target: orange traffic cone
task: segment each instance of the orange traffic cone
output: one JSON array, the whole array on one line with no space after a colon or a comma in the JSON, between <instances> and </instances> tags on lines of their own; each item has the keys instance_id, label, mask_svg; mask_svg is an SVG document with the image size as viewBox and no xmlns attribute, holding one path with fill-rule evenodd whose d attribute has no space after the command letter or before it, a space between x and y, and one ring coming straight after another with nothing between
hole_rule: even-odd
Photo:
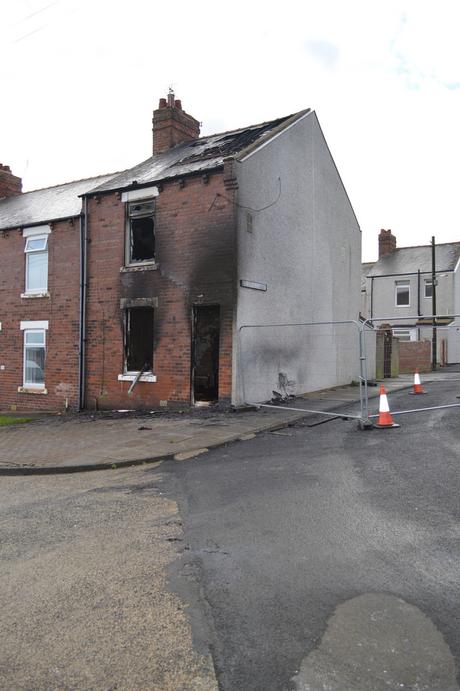
<instances>
[{"instance_id":1,"label":"orange traffic cone","mask_svg":"<svg viewBox=\"0 0 460 691\"><path fill-rule=\"evenodd\" d=\"M394 422L389 408L388 400L383 383L380 388L380 392L379 411L378 422L374 425L378 428L396 428L400 426Z\"/></svg>"},{"instance_id":2,"label":"orange traffic cone","mask_svg":"<svg viewBox=\"0 0 460 691\"><path fill-rule=\"evenodd\" d=\"M414 376L414 380L413 391L410 392L411 395L416 395L423 394L427 393L423 390L421 383L420 376L418 368L416 368Z\"/></svg>"}]
</instances>

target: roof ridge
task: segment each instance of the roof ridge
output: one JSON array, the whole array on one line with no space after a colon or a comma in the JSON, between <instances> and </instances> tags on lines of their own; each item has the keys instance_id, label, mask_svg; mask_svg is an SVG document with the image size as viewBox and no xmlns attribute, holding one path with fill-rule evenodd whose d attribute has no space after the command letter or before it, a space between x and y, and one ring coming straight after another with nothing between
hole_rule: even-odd
<instances>
[{"instance_id":1,"label":"roof ridge","mask_svg":"<svg viewBox=\"0 0 460 691\"><path fill-rule=\"evenodd\" d=\"M396 247L393 251L409 249L427 248L431 248L431 244L422 244L420 245L414 245L410 246ZM435 247L443 246L448 245L460 245L460 241L453 241L449 242L435 243ZM391 252L386 254L382 258L383 258L393 253Z\"/></svg>"},{"instance_id":2,"label":"roof ridge","mask_svg":"<svg viewBox=\"0 0 460 691\"><path fill-rule=\"evenodd\" d=\"M44 187L25 191L20 194L22 195L16 195L21 197L24 195L35 192L42 191L55 188L82 182L93 180L104 177L117 175L124 172L130 169L126 169L110 173L101 174L94 176L73 180Z\"/></svg>"},{"instance_id":3,"label":"roof ridge","mask_svg":"<svg viewBox=\"0 0 460 691\"><path fill-rule=\"evenodd\" d=\"M235 133L246 130L261 127L282 120L286 120L304 111L299 111L288 115L275 118L263 122L224 131L201 136L198 139L198 140L225 135L232 133Z\"/></svg>"}]
</instances>

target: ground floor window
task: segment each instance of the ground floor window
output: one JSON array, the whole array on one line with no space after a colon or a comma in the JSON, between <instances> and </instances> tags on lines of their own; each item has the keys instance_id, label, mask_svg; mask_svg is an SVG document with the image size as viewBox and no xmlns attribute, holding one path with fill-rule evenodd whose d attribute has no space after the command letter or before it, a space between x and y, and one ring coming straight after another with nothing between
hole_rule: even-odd
<instances>
[{"instance_id":1,"label":"ground floor window","mask_svg":"<svg viewBox=\"0 0 460 691\"><path fill-rule=\"evenodd\" d=\"M413 341L417 340L417 334L416 329L400 328L393 328L393 336L401 341Z\"/></svg>"},{"instance_id":2,"label":"ground floor window","mask_svg":"<svg viewBox=\"0 0 460 691\"><path fill-rule=\"evenodd\" d=\"M153 372L153 367L154 309L149 307L134 307L126 310L125 325L125 373L140 372Z\"/></svg>"},{"instance_id":3,"label":"ground floor window","mask_svg":"<svg viewBox=\"0 0 460 691\"><path fill-rule=\"evenodd\" d=\"M24 361L23 378L25 387L29 387L44 388L45 382L45 375L46 333L44 329L28 329L24 331Z\"/></svg>"}]
</instances>

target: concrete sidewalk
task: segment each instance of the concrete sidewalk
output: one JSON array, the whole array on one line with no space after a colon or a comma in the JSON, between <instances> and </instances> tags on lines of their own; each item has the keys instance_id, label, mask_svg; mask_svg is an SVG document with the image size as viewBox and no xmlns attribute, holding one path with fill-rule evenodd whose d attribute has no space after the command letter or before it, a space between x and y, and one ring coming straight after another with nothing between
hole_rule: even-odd
<instances>
[{"instance_id":1,"label":"concrete sidewalk","mask_svg":"<svg viewBox=\"0 0 460 691\"><path fill-rule=\"evenodd\" d=\"M155 412L137 415L120 413L89 415L50 416L25 424L18 424L0 428L0 474L41 474L104 469L158 461L172 457L178 461L185 460L219 445L249 438L258 433L284 427L309 416L314 420L321 420L320 415L278 408L253 410L241 412L215 412L211 410L177 413ZM306 395L289 403L288 407L326 411L340 411L359 414L359 386L345 386ZM406 375L393 380L384 380L387 393L412 386L413 376ZM423 381L451 378L440 372L424 376ZM369 387L369 398L376 398L379 394L379 387Z\"/></svg>"}]
</instances>

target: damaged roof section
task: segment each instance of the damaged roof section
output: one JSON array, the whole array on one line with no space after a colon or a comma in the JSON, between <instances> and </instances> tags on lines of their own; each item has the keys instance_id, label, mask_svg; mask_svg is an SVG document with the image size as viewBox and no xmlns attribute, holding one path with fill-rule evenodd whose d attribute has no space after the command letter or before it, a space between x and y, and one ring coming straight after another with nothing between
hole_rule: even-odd
<instances>
[{"instance_id":1,"label":"damaged roof section","mask_svg":"<svg viewBox=\"0 0 460 691\"><path fill-rule=\"evenodd\" d=\"M293 115L289 115L260 124L208 136L186 142L156 155L128 170L72 182L16 195L11 197L0 199L0 230L39 224L77 216L81 213L82 206L81 197L90 193L102 193L150 184L159 181L180 177L187 174L203 172L221 167L227 157L236 156L253 150L311 111L307 109Z\"/></svg>"},{"instance_id":2,"label":"damaged roof section","mask_svg":"<svg viewBox=\"0 0 460 691\"><path fill-rule=\"evenodd\" d=\"M55 220L74 217L80 215L82 204L80 196L84 194L103 183L107 183L114 174L110 174L72 182L52 187L27 192L0 200L0 230L44 223Z\"/></svg>"},{"instance_id":3,"label":"damaged roof section","mask_svg":"<svg viewBox=\"0 0 460 691\"><path fill-rule=\"evenodd\" d=\"M105 192L122 189L135 185L139 186L196 172L204 172L222 166L225 158L237 155L248 148L261 144L293 121L294 121L309 111L303 111L299 114L290 115L257 125L213 135L207 136L181 144L173 148L151 157L137 166L122 173L96 188L93 192Z\"/></svg>"}]
</instances>

